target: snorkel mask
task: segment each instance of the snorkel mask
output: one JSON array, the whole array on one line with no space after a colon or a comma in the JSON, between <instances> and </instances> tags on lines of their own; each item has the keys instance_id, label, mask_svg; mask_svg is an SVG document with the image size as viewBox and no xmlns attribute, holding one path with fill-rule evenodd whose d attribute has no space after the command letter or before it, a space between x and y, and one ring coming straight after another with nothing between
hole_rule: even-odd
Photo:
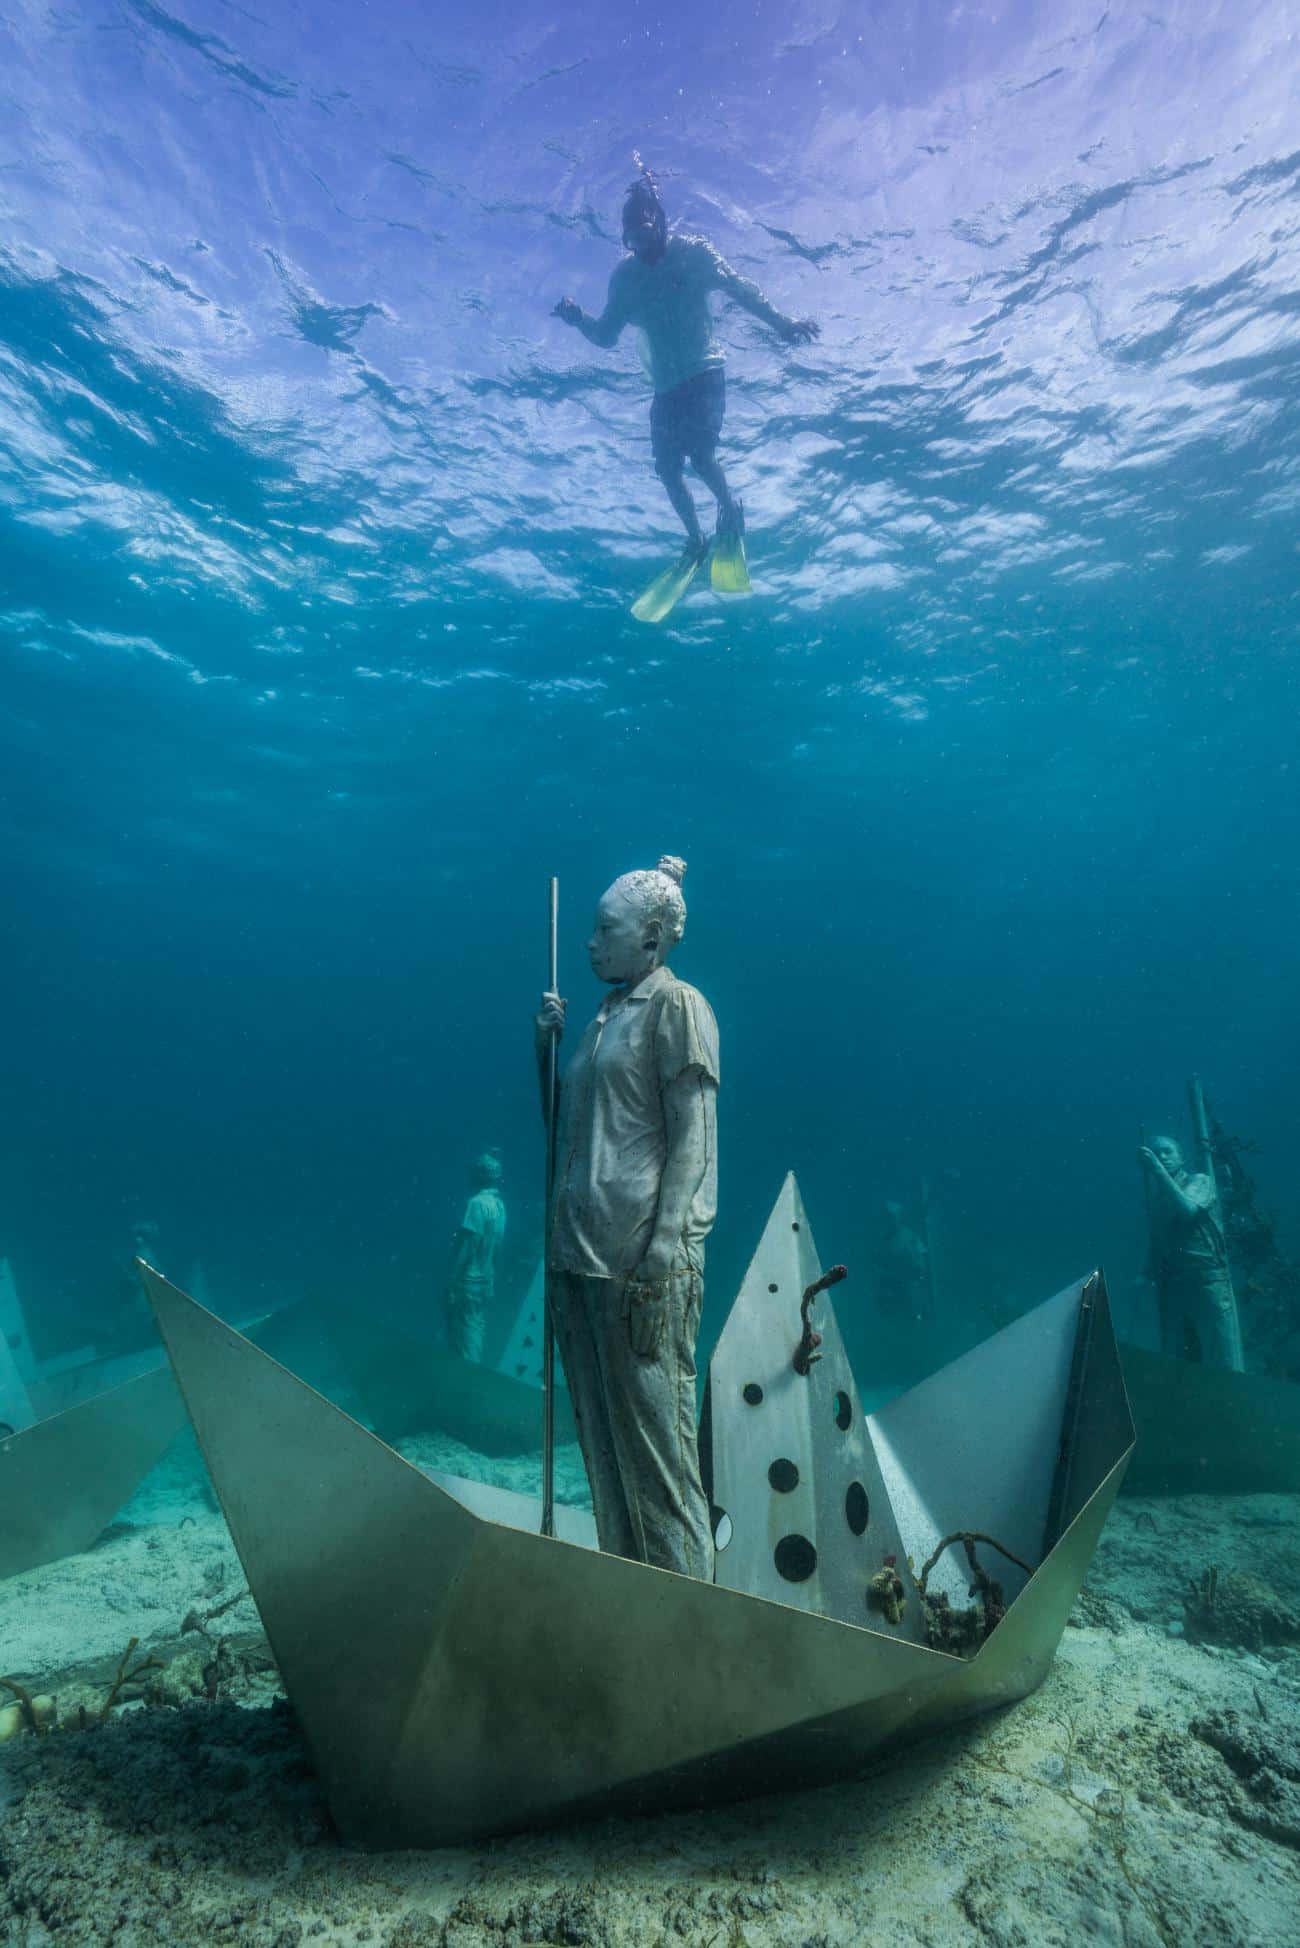
<instances>
[{"instance_id":1,"label":"snorkel mask","mask_svg":"<svg viewBox=\"0 0 1300 1948\"><path fill-rule=\"evenodd\" d=\"M652 176L642 166L642 173L630 186L624 202L622 221L622 239L625 247L651 263L664 254L668 236L666 215Z\"/></svg>"}]
</instances>

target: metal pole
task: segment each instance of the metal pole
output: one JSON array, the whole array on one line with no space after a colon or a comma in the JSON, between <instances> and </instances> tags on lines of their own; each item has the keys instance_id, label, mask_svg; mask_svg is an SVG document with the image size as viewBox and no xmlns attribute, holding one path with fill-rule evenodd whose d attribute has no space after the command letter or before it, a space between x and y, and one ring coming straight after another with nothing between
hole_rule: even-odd
<instances>
[{"instance_id":1,"label":"metal pole","mask_svg":"<svg viewBox=\"0 0 1300 1948\"><path fill-rule=\"evenodd\" d=\"M558 1117L558 1035L552 1029L546 1057L545 1104L547 1144L546 1148L543 1357L542 1501L541 1534L554 1536L554 1330L551 1291L550 1242L553 1198L557 1159ZM549 953L548 992L558 992L558 878L551 877L549 889Z\"/></svg>"},{"instance_id":2,"label":"metal pole","mask_svg":"<svg viewBox=\"0 0 1300 1948\"><path fill-rule=\"evenodd\" d=\"M1153 1261L1154 1243L1152 1227L1152 1196L1150 1170L1143 1161L1141 1173L1146 1234L1146 1255L1147 1277L1154 1290L1154 1281L1149 1274ZM1135 1286L1132 1301L1130 1305L1126 1338L1131 1342L1140 1298L1139 1288ZM1161 1351L1165 1350L1159 1295L1157 1291L1157 1336L1161 1344ZM1145 1125L1139 1124L1139 1145L1142 1150L1148 1146Z\"/></svg>"},{"instance_id":3,"label":"metal pole","mask_svg":"<svg viewBox=\"0 0 1300 1948\"><path fill-rule=\"evenodd\" d=\"M1241 1349L1240 1315L1227 1247L1227 1235L1218 1184L1204 1093L1199 1076L1193 1074L1188 1083L1188 1101L1202 1174L1209 1176L1214 1198L1212 1216L1222 1242L1224 1274L1232 1304L1233 1334L1236 1344L1239 1368L1245 1370Z\"/></svg>"},{"instance_id":4,"label":"metal pole","mask_svg":"<svg viewBox=\"0 0 1300 1948\"><path fill-rule=\"evenodd\" d=\"M1198 1153L1197 1166L1201 1173L1209 1176L1215 1190L1216 1206L1218 1202L1218 1186L1209 1134L1208 1120L1203 1090L1199 1076L1193 1075L1187 1085L1190 1115Z\"/></svg>"}]
</instances>

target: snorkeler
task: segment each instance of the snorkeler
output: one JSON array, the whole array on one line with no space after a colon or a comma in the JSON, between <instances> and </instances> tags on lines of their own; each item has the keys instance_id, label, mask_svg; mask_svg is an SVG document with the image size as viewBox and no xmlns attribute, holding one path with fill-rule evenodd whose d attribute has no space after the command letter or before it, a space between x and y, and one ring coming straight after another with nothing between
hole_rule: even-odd
<instances>
[{"instance_id":1,"label":"snorkeler","mask_svg":"<svg viewBox=\"0 0 1300 1948\"><path fill-rule=\"evenodd\" d=\"M716 453L725 410L724 356L713 336L710 294L718 290L771 327L787 345L806 343L820 335L816 321L789 318L770 303L756 285L733 270L704 237L671 234L655 180L636 157L640 173L627 192L622 214L622 239L628 254L611 273L604 313L596 319L567 296L556 305L553 314L598 346L612 348L626 325L636 327L642 336L642 355L655 389L649 421L655 469L687 533L687 546L680 559L644 592L632 609L635 616L646 621L662 621L689 586L709 549L684 472L687 460L716 499L718 512L711 581L719 592L744 593L750 586L745 559L743 508L731 492Z\"/></svg>"}]
</instances>

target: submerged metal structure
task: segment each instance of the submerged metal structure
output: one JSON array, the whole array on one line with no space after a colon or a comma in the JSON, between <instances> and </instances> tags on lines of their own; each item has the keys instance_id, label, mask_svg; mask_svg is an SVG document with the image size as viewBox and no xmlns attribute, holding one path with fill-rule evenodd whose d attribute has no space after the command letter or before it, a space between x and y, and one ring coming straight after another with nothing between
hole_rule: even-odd
<instances>
[{"instance_id":1,"label":"submerged metal structure","mask_svg":"<svg viewBox=\"0 0 1300 1948\"><path fill-rule=\"evenodd\" d=\"M185 1410L168 1366L156 1362L151 1369L11 1432L0 1432L0 1580L89 1548L159 1460L185 1423Z\"/></svg>"},{"instance_id":2,"label":"submerged metal structure","mask_svg":"<svg viewBox=\"0 0 1300 1948\"><path fill-rule=\"evenodd\" d=\"M792 1374L801 1281L817 1259L793 1178L787 1181L711 1365L703 1439L719 1552L713 1585L596 1552L590 1516L558 1508L556 1537L539 1535L537 1499L422 1471L147 1266L140 1270L280 1670L345 1841L373 1848L445 1845L587 1814L665 1809L829 1780L856 1771L873 1752L1030 1692L1044 1677L1129 1456L1132 1430L1101 1277L1084 1279L875 1415L864 1417L828 1299L817 1301L822 1356L806 1374ZM970 1659L927 1647L920 1599L907 1568L953 1529L986 1530L1026 1560L1027 1572L1007 1582L1007 1612ZM892 1554L907 1595L895 1622L871 1606L871 1578Z\"/></svg>"},{"instance_id":3,"label":"submerged metal structure","mask_svg":"<svg viewBox=\"0 0 1300 1948\"><path fill-rule=\"evenodd\" d=\"M186 1412L169 1364L158 1345L102 1359L90 1348L37 1362L13 1281L0 1273L0 1580L90 1549L186 1425ZM262 1339L279 1328L283 1314L262 1314L244 1327Z\"/></svg>"},{"instance_id":4,"label":"submerged metal structure","mask_svg":"<svg viewBox=\"0 0 1300 1948\"><path fill-rule=\"evenodd\" d=\"M0 1580L90 1547L185 1425L185 1411L168 1366L159 1357L158 1349L113 1360L96 1360L93 1348L38 1362L9 1264L0 1260Z\"/></svg>"}]
</instances>

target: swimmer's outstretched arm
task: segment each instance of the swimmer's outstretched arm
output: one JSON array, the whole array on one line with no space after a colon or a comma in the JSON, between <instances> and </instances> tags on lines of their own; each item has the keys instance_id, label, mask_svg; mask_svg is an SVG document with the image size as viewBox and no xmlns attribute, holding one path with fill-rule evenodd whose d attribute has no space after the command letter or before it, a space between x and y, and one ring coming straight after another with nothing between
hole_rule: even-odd
<instances>
[{"instance_id":1,"label":"swimmer's outstretched arm","mask_svg":"<svg viewBox=\"0 0 1300 1948\"><path fill-rule=\"evenodd\" d=\"M553 315L577 329L593 344L606 349L614 346L628 321L617 287L618 281L616 273L611 280L604 311L598 318L586 313L576 302L567 297L561 299L554 308Z\"/></svg>"},{"instance_id":2,"label":"swimmer's outstretched arm","mask_svg":"<svg viewBox=\"0 0 1300 1948\"><path fill-rule=\"evenodd\" d=\"M820 335L820 325L812 319L795 319L782 312L769 301L756 283L735 271L720 254L714 252L712 286L732 301L770 327L787 343L809 342Z\"/></svg>"}]
</instances>

